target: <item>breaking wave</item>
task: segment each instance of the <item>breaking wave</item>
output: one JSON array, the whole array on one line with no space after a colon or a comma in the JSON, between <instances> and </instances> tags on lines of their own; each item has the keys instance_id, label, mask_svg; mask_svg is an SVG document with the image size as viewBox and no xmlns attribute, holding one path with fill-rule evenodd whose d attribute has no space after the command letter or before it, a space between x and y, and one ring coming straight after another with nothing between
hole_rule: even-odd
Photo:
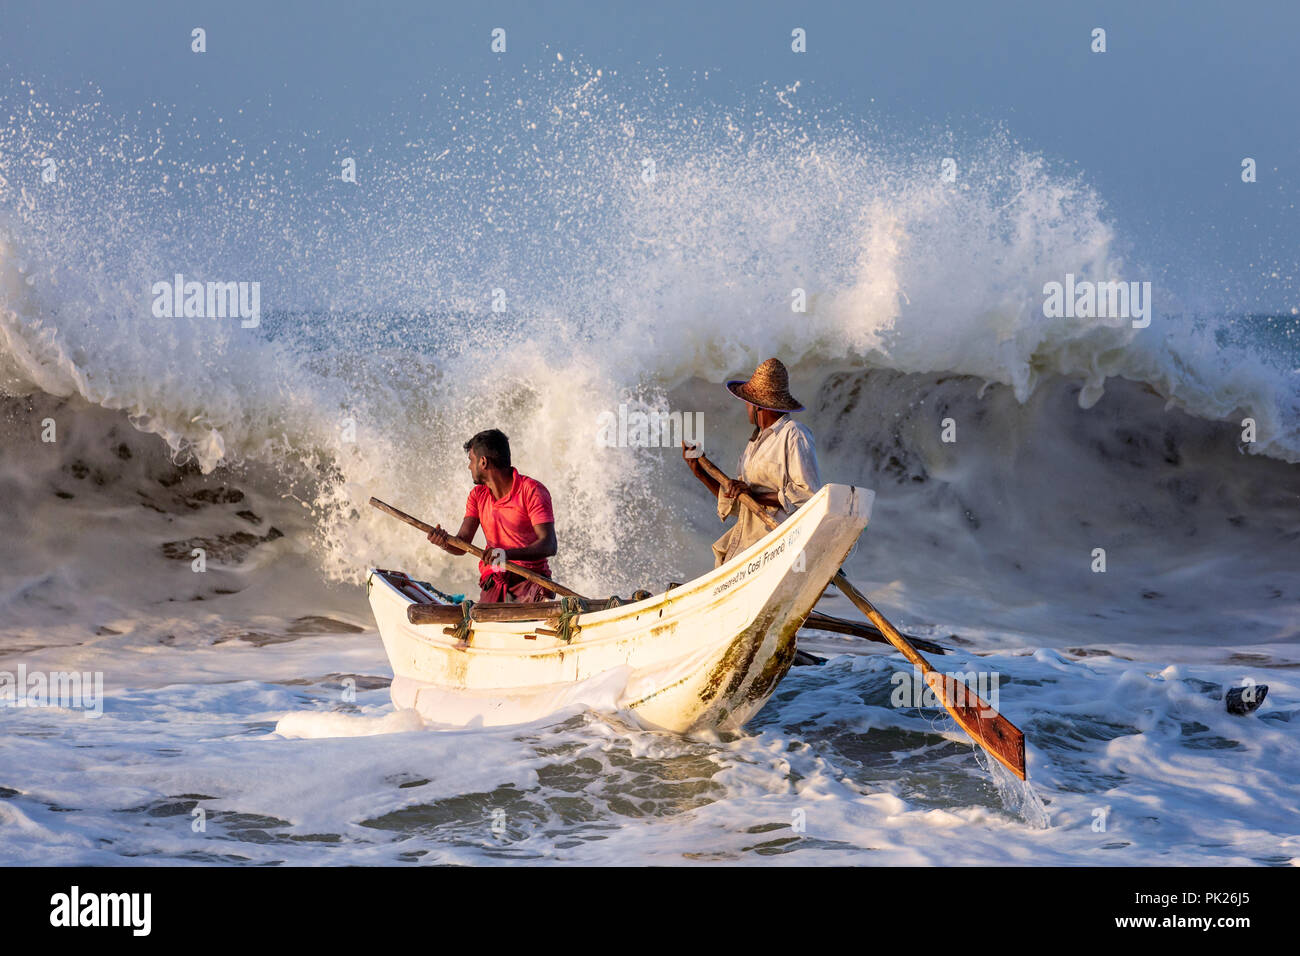
<instances>
[{"instance_id":1,"label":"breaking wave","mask_svg":"<svg viewBox=\"0 0 1300 956\"><path fill-rule=\"evenodd\" d=\"M1207 549L1225 547L1224 535L1257 533L1250 548L1291 533L1300 445L1297 331L1292 317L1192 317L1179 303L1196 291L1167 289L1123 241L1117 219L1092 187L996 131L964 143L945 130L909 139L804 108L788 90L747 114L643 107L612 77L567 66L446 102L456 121L423 123L418 112L361 153L358 183L341 182L337 165L351 148L286 135L259 149L221 131L223 117L104 120L93 104L61 112L18 85L7 94L16 115L0 141L0 392L14 398L5 444L8 476L41 474L43 417L103 424L106 409L204 474L249 467L308 520L314 561L328 578L356 581L367 564L438 564L417 536L364 507L370 494L454 525L467 490L461 442L484 426L508 431L521 469L545 481L556 500L566 578L583 587L629 587L701 569L706 512L672 449L600 447L598 416L626 404L702 413L708 452L729 466L745 437L744 415L717 385L773 354L785 359L819 441L825 478L895 489L868 538L895 545L939 539L984 575L1011 574L1016 552L1084 547L1067 530L1084 520L1096 537L1141 539L1140 528L1199 527ZM1042 287L1069 274L1086 281L1153 281L1155 309L1148 329L1121 319L1046 318ZM154 317L152 285L180 273L199 281L259 281L264 312L256 329L232 319ZM42 183L39 155L59 155L58 179ZM955 183L939 176L939 157L962 156ZM944 418L959 430L956 444L939 440ZM1254 419L1257 441L1242 442L1243 418ZM82 443L59 466L96 454ZM806 294L806 312L791 311L794 289ZM1164 542L1171 561L1186 544Z\"/></svg>"}]
</instances>

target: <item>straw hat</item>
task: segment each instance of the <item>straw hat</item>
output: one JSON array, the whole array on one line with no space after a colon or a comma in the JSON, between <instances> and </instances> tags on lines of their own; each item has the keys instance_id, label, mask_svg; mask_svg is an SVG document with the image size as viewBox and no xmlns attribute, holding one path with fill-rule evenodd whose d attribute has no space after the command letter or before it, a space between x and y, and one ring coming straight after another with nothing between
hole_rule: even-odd
<instances>
[{"instance_id":1,"label":"straw hat","mask_svg":"<svg viewBox=\"0 0 1300 956\"><path fill-rule=\"evenodd\" d=\"M734 395L751 404L767 409L780 412L801 411L804 407L789 393L789 377L786 367L777 358L770 358L759 365L749 380L733 380L726 383L727 389Z\"/></svg>"}]
</instances>

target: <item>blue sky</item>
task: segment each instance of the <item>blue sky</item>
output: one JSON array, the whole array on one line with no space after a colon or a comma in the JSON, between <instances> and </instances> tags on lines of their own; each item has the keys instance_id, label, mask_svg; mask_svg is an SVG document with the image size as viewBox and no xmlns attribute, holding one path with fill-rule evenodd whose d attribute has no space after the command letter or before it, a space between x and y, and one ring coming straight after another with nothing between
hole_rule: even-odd
<instances>
[{"instance_id":1,"label":"blue sky","mask_svg":"<svg viewBox=\"0 0 1300 956\"><path fill-rule=\"evenodd\" d=\"M146 115L158 105L217 114L250 140L301 132L325 140L379 141L385 116L401 116L424 93L496 81L564 55L636 83L666 77L683 103L736 104L762 88L801 84L800 95L892 129L970 132L1001 126L1022 145L1076 170L1097 188L1124 234L1145 260L1167 270L1181 288L1214 292L1235 310L1288 310L1295 305L1299 253L1300 105L1293 47L1300 30L1300 4L1292 2L1184 2L1132 3L536 3L248 3L10 4L0 25L0 59L12 80L27 80L56 103L78 101L77 87L97 86L104 115ZM489 53L489 32L498 25L509 31L506 56ZM196 57L188 47L193 26L207 29L208 53ZM1258 161L1258 183L1240 183L1240 161L1247 155ZM808 53L790 53L790 29L807 29ZM1106 28L1108 52L1090 53L1090 31ZM422 109L436 111L448 101L433 95Z\"/></svg>"}]
</instances>

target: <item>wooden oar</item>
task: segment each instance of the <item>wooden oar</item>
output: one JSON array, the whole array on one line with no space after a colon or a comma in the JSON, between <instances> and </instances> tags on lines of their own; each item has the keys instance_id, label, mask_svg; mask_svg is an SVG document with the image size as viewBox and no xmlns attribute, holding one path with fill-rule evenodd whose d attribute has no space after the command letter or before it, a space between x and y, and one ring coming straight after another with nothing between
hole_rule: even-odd
<instances>
[{"instance_id":1,"label":"wooden oar","mask_svg":"<svg viewBox=\"0 0 1300 956\"><path fill-rule=\"evenodd\" d=\"M861 637L874 642L889 644L887 638L873 625L847 620L812 610L801 626L810 628ZM927 640L910 635L903 635L913 646L920 650L944 656L947 652L943 647Z\"/></svg>"},{"instance_id":2,"label":"wooden oar","mask_svg":"<svg viewBox=\"0 0 1300 956\"><path fill-rule=\"evenodd\" d=\"M507 561L505 567L524 578L558 594L578 598L583 596L529 569ZM434 527L372 496L368 503L380 510L428 534L434 531ZM482 559L485 551L448 533L447 538L448 543Z\"/></svg>"},{"instance_id":3,"label":"wooden oar","mask_svg":"<svg viewBox=\"0 0 1300 956\"><path fill-rule=\"evenodd\" d=\"M1026 776L1023 733L956 678L936 671L914 646L905 639L848 580L841 569L832 581L871 621L888 641L916 667L937 698L964 730L991 755L1023 780ZM779 523L746 492L738 496L741 503L755 513L768 528L775 529ZM697 459L708 474L725 487L730 479L702 454Z\"/></svg>"}]
</instances>

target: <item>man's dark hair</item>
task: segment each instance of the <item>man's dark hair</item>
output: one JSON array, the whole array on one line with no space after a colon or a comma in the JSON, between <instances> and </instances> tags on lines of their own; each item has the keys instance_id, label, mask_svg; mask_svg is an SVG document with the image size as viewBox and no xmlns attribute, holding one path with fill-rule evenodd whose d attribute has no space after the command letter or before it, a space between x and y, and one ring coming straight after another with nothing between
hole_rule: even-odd
<instances>
[{"instance_id":1,"label":"man's dark hair","mask_svg":"<svg viewBox=\"0 0 1300 956\"><path fill-rule=\"evenodd\" d=\"M510 448L507 436L498 429L489 429L476 434L464 444L464 450L477 457L485 457L489 465L506 471L511 468Z\"/></svg>"}]
</instances>

